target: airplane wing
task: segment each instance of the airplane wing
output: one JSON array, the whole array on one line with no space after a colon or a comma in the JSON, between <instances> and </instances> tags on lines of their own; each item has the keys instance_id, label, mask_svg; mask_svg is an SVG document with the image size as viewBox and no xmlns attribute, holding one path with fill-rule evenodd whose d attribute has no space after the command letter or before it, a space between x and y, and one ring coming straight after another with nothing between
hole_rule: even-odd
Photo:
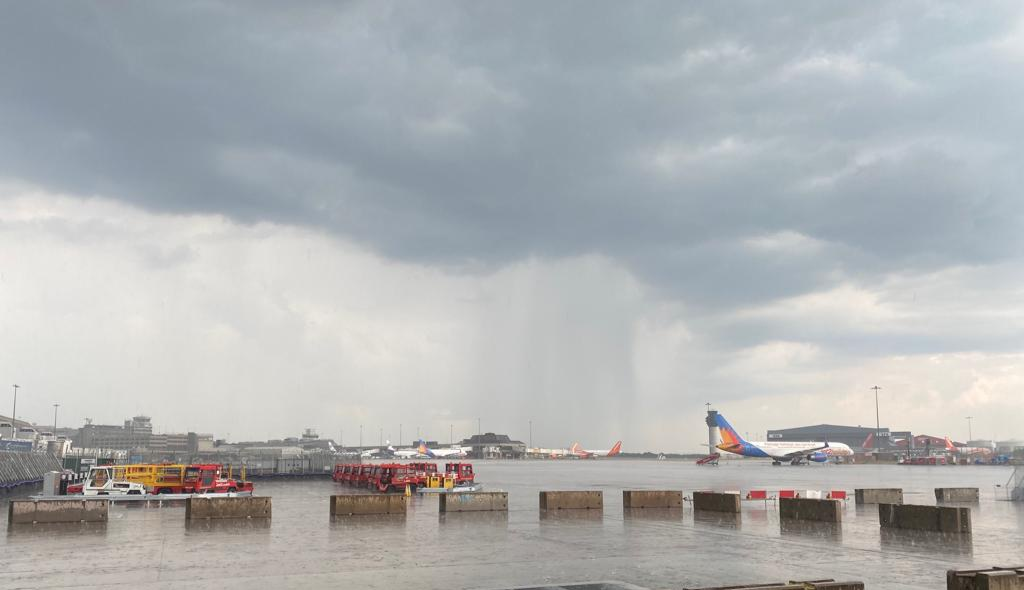
<instances>
[{"instance_id":1,"label":"airplane wing","mask_svg":"<svg viewBox=\"0 0 1024 590\"><path fill-rule=\"evenodd\" d=\"M826 441L822 446L803 449L795 451L779 456L774 456L771 458L780 459L792 459L804 456L830 447Z\"/></svg>"}]
</instances>

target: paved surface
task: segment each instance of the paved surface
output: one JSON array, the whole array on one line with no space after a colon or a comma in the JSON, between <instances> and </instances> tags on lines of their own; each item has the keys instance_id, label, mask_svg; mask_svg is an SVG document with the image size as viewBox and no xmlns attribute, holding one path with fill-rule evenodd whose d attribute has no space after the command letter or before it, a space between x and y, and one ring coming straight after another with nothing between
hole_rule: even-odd
<instances>
[{"instance_id":1,"label":"paved surface","mask_svg":"<svg viewBox=\"0 0 1024 590\"><path fill-rule=\"evenodd\" d=\"M328 521L328 495L349 490L330 481L260 482L256 493L274 497L273 520L185 524L183 507L112 506L107 525L6 525L6 505L0 515L0 588L178 587L209 582L220 588L440 588L511 588L616 580L651 589L777 580L823 578L864 580L870 588L943 588L945 569L1024 563L1024 504L994 501L993 489L1009 479L1010 469L994 467L807 466L778 467L752 462L700 468L686 463L666 461L583 461L477 462L477 472L488 488L509 491L509 513L438 513L436 497L416 498L407 517L365 517ZM695 514L690 510L622 513L622 489L740 490L757 489L853 489L857 487L904 487L906 503L934 504L933 487L981 487L982 502L973 506L974 534L966 538L879 530L876 507L856 508L850 500L841 526L780 524L776 507L745 501L741 515ZM602 489L606 496L604 513L574 512L546 515L539 513L537 492L543 489Z\"/></svg>"}]
</instances>

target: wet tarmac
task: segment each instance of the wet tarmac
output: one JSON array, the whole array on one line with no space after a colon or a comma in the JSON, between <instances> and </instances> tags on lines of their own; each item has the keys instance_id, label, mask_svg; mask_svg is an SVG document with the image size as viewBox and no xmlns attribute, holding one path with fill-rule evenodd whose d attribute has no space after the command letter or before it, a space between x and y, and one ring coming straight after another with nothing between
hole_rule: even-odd
<instances>
[{"instance_id":1,"label":"wet tarmac","mask_svg":"<svg viewBox=\"0 0 1024 590\"><path fill-rule=\"evenodd\" d=\"M355 517L329 521L327 496L352 490L329 480L257 483L257 493L274 497L272 521L205 522L186 526L183 505L155 507L112 505L109 523L102 525L8 525L6 503L0 506L0 588L180 588L183 584L224 588L481 588L492 589L614 579L651 589L748 582L819 578L865 581L869 588L944 588L945 569L1024 564L1024 505L996 500L996 486L1010 478L1011 468L972 466L775 466L747 461L706 468L675 461L577 461L475 462L478 478L488 489L509 491L509 513L438 513L436 497L415 498L407 518ZM879 530L877 508L847 503L841 525L780 523L775 505L745 501L741 515L694 514L687 504L682 510L622 511L622 489L728 490L781 489L852 490L859 487L903 487L906 503L934 505L933 487L980 487L982 500L972 506L973 535L947 536ZM538 490L601 489L605 495L605 511L543 514L538 510Z\"/></svg>"}]
</instances>

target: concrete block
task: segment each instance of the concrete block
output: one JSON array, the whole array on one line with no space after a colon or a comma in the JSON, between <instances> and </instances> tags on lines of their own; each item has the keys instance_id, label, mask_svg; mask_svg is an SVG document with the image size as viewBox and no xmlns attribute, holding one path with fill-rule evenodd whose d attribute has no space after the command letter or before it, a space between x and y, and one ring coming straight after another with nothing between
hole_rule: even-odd
<instances>
[{"instance_id":1,"label":"concrete block","mask_svg":"<svg viewBox=\"0 0 1024 590\"><path fill-rule=\"evenodd\" d=\"M43 523L107 522L110 505L108 500L92 500L70 499L64 500L34 501L30 500L12 500L9 504L8 522L12 524Z\"/></svg>"},{"instance_id":2,"label":"concrete block","mask_svg":"<svg viewBox=\"0 0 1024 590\"><path fill-rule=\"evenodd\" d=\"M878 504L880 527L951 533L971 533L970 509L966 507L954 507L910 505Z\"/></svg>"},{"instance_id":3,"label":"concrete block","mask_svg":"<svg viewBox=\"0 0 1024 590\"><path fill-rule=\"evenodd\" d=\"M843 512L841 502L836 500L801 498L779 498L779 513L781 519L824 522L841 522Z\"/></svg>"},{"instance_id":4,"label":"concrete block","mask_svg":"<svg viewBox=\"0 0 1024 590\"><path fill-rule=\"evenodd\" d=\"M468 493L456 493L440 494L439 499L439 512L468 512L491 511L508 511L508 492L470 492Z\"/></svg>"},{"instance_id":5,"label":"concrete block","mask_svg":"<svg viewBox=\"0 0 1024 590\"><path fill-rule=\"evenodd\" d=\"M759 583L743 585L716 586L714 587L685 587L681 590L804 590L804 585L800 584L787 584L780 582L775 583Z\"/></svg>"},{"instance_id":6,"label":"concrete block","mask_svg":"<svg viewBox=\"0 0 1024 590\"><path fill-rule=\"evenodd\" d=\"M859 505L868 504L903 504L903 490L900 488L885 488L877 489L855 489L855 504Z\"/></svg>"},{"instance_id":7,"label":"concrete block","mask_svg":"<svg viewBox=\"0 0 1024 590\"><path fill-rule=\"evenodd\" d=\"M981 570L947 570L947 590L1024 590L1024 566L1014 568L992 568Z\"/></svg>"},{"instance_id":8,"label":"concrete block","mask_svg":"<svg viewBox=\"0 0 1024 590\"><path fill-rule=\"evenodd\" d=\"M394 514L407 514L407 498L402 494L348 494L346 495L331 495L330 500L330 516L348 516Z\"/></svg>"},{"instance_id":9,"label":"concrete block","mask_svg":"<svg viewBox=\"0 0 1024 590\"><path fill-rule=\"evenodd\" d=\"M540 491L539 496L540 510L567 510L572 509L595 510L603 510L603 491Z\"/></svg>"},{"instance_id":10,"label":"concrete block","mask_svg":"<svg viewBox=\"0 0 1024 590\"><path fill-rule=\"evenodd\" d=\"M272 508L272 499L268 497L249 497L215 498L192 497L186 499L186 511L185 516L186 520L199 519L237 519L260 518L271 518Z\"/></svg>"},{"instance_id":11,"label":"concrete block","mask_svg":"<svg viewBox=\"0 0 1024 590\"><path fill-rule=\"evenodd\" d=\"M830 579L826 580L792 581L785 583L779 582L750 584L695 588L686 588L682 590L861 590L865 588L863 582L837 582Z\"/></svg>"},{"instance_id":12,"label":"concrete block","mask_svg":"<svg viewBox=\"0 0 1024 590\"><path fill-rule=\"evenodd\" d=\"M623 509L650 508L682 508L683 491L628 490L623 490Z\"/></svg>"},{"instance_id":13,"label":"concrete block","mask_svg":"<svg viewBox=\"0 0 1024 590\"><path fill-rule=\"evenodd\" d=\"M740 495L728 493L702 492L693 492L693 506L694 510L698 510L718 512L740 513L741 500Z\"/></svg>"},{"instance_id":14,"label":"concrete block","mask_svg":"<svg viewBox=\"0 0 1024 590\"><path fill-rule=\"evenodd\" d=\"M980 496L978 488L934 488L935 496L937 502L979 502Z\"/></svg>"}]
</instances>

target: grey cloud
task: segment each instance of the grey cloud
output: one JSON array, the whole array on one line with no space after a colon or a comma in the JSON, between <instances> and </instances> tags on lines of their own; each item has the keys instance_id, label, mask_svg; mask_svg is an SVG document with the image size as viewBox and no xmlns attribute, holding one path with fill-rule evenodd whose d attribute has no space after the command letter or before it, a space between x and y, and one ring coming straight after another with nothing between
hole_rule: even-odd
<instances>
[{"instance_id":1,"label":"grey cloud","mask_svg":"<svg viewBox=\"0 0 1024 590\"><path fill-rule=\"evenodd\" d=\"M88 3L12 5L0 28L0 173L79 194L104 194L163 212L217 212L248 223L268 220L317 227L358 241L389 257L451 266L498 265L532 256L556 257L595 253L617 260L656 288L700 308L748 304L820 289L843 277L866 281L881 273L990 263L1021 256L1022 204L1017 197L1021 83L1018 64L993 46L1021 20L1019 5L999 2L973 12L956 3L895 3L872 7L758 4L690 7L669 4L464 5L312 4L283 7L200 2L118 9ZM743 242L788 230L825 245L806 252L754 253Z\"/></svg>"}]
</instances>

